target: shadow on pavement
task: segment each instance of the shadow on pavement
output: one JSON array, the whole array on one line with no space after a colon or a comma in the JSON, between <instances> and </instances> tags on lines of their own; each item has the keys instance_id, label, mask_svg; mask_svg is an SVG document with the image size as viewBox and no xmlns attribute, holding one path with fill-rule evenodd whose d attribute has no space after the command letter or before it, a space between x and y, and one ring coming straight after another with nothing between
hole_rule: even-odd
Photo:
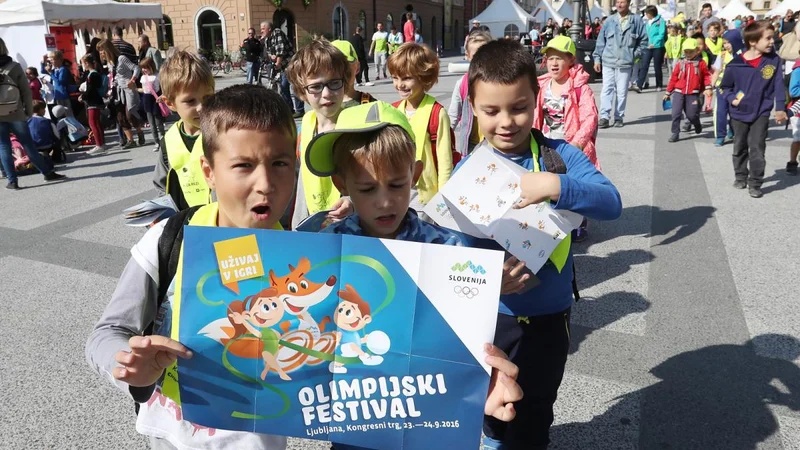
<instances>
[{"instance_id":1,"label":"shadow on pavement","mask_svg":"<svg viewBox=\"0 0 800 450\"><path fill-rule=\"evenodd\" d=\"M591 321L591 327L573 323L571 327L570 342L570 354L576 353L579 349L581 344L593 331L607 326L631 314L644 312L648 310L651 303L638 293L620 291L606 294L596 298L585 297L574 305L572 312L574 321L576 316L585 317Z\"/></svg>"},{"instance_id":2,"label":"shadow on pavement","mask_svg":"<svg viewBox=\"0 0 800 450\"><path fill-rule=\"evenodd\" d=\"M774 184L770 184L762 187L762 193L767 194L773 192L778 191L796 186L800 183L800 176L794 176L788 175L785 169L778 170L771 176L764 178L763 183L768 183L775 182Z\"/></svg>"},{"instance_id":3,"label":"shadow on pavement","mask_svg":"<svg viewBox=\"0 0 800 450\"><path fill-rule=\"evenodd\" d=\"M784 353L793 360L800 355L800 343L794 336L769 334L755 337L743 345L715 345L673 356L650 371L659 381L652 385L616 398L617 402L604 413L585 423L576 422L556 426L550 431L554 441L550 449L588 450L605 448L705 450L712 449L739 450L756 450L758 445L777 433L779 429L778 420L770 410L770 405L783 406L795 411L800 410L800 369L790 361L757 356L754 349L763 345L778 345L791 349Z\"/></svg>"},{"instance_id":4,"label":"shadow on pavement","mask_svg":"<svg viewBox=\"0 0 800 450\"><path fill-rule=\"evenodd\" d=\"M146 166L142 167L137 167L121 170L76 177L69 177L68 180L73 181L98 178L109 178L126 177L138 175L146 173L152 173L154 166Z\"/></svg>"},{"instance_id":5,"label":"shadow on pavement","mask_svg":"<svg viewBox=\"0 0 800 450\"><path fill-rule=\"evenodd\" d=\"M64 166L65 169L74 168L80 169L107 166L120 163L127 162L131 161L131 159L126 159L117 159L105 161L100 161L93 163L83 164L76 166L72 166L68 165ZM70 163L73 163L93 158L93 156L88 155L83 157L77 158Z\"/></svg>"},{"instance_id":6,"label":"shadow on pavement","mask_svg":"<svg viewBox=\"0 0 800 450\"><path fill-rule=\"evenodd\" d=\"M575 274L578 284L579 289L584 290L606 281L613 279L628 272L632 266L649 263L654 259L654 255L649 251L640 249L619 250L606 256L599 256L580 254L574 255L575 265Z\"/></svg>"},{"instance_id":7,"label":"shadow on pavement","mask_svg":"<svg viewBox=\"0 0 800 450\"><path fill-rule=\"evenodd\" d=\"M644 124L664 122L670 122L673 120L669 114L657 114L638 118L630 121L625 120L624 123L626 127L639 124Z\"/></svg>"}]
</instances>

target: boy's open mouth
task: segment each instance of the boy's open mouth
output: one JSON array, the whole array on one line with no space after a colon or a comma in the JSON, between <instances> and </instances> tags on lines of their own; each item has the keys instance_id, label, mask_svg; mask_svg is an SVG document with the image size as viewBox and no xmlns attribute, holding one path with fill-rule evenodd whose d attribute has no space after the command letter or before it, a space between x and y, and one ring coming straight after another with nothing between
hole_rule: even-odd
<instances>
[{"instance_id":1,"label":"boy's open mouth","mask_svg":"<svg viewBox=\"0 0 800 450\"><path fill-rule=\"evenodd\" d=\"M259 220L265 220L269 217L271 208L265 203L261 203L251 208L251 211L255 217Z\"/></svg>"},{"instance_id":2,"label":"boy's open mouth","mask_svg":"<svg viewBox=\"0 0 800 450\"><path fill-rule=\"evenodd\" d=\"M386 226L391 225L394 221L397 215L393 214L388 214L390 215L386 215L378 216L375 220L378 224L382 226Z\"/></svg>"}]
</instances>

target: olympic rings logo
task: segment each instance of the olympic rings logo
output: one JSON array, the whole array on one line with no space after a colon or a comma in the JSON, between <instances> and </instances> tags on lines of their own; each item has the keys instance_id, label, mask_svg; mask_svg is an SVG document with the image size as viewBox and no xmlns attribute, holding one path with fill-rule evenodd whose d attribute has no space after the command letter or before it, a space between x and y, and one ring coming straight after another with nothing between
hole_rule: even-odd
<instances>
[{"instance_id":1,"label":"olympic rings logo","mask_svg":"<svg viewBox=\"0 0 800 450\"><path fill-rule=\"evenodd\" d=\"M465 286L454 286L454 293L463 298L464 297L471 299L479 294L479 290L475 287Z\"/></svg>"}]
</instances>

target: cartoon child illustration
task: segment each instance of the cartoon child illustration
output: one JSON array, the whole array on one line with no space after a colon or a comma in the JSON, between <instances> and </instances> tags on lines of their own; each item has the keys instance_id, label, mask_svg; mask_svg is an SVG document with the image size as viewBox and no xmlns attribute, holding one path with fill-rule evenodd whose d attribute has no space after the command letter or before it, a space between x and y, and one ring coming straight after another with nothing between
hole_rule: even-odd
<instances>
[{"instance_id":1,"label":"cartoon child illustration","mask_svg":"<svg viewBox=\"0 0 800 450\"><path fill-rule=\"evenodd\" d=\"M363 300L356 290L347 283L344 290L337 293L342 300L337 307L333 320L340 330L336 332L337 354L346 357L358 356L363 364L370 366L382 364L383 356L367 354L361 346L368 341L369 335L362 336L361 332L372 320L369 304ZM335 361L330 364L329 369L331 373L346 373L347 369L342 363Z\"/></svg>"},{"instance_id":2,"label":"cartoon child illustration","mask_svg":"<svg viewBox=\"0 0 800 450\"><path fill-rule=\"evenodd\" d=\"M254 295L248 297L243 301L234 301L229 306L230 313L228 317L235 330L234 339L249 333L260 338L263 348L261 353L265 366L260 378L264 381L270 369L274 369L283 381L291 380L288 374L281 368L276 359L279 346L280 335L274 330L270 328L281 321L285 312L284 302L278 296L278 290L273 287L269 287Z\"/></svg>"}]
</instances>

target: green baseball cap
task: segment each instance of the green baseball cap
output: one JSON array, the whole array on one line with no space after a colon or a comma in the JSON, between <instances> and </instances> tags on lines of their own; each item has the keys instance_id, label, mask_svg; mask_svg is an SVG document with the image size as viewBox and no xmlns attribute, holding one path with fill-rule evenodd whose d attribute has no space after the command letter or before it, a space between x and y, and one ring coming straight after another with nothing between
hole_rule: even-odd
<instances>
[{"instance_id":1,"label":"green baseball cap","mask_svg":"<svg viewBox=\"0 0 800 450\"><path fill-rule=\"evenodd\" d=\"M305 153L305 163L310 171L315 175L322 177L330 176L335 173L335 167L333 153L333 147L337 139L342 135L356 133L367 133L377 131L392 125L402 127L413 140L414 136L410 123L403 112L386 102L378 101L345 109L340 113L334 130L318 134L310 141Z\"/></svg>"},{"instance_id":2,"label":"green baseball cap","mask_svg":"<svg viewBox=\"0 0 800 450\"><path fill-rule=\"evenodd\" d=\"M693 38L689 38L683 42L681 49L681 51L694 50L696 50L698 47L697 39Z\"/></svg>"},{"instance_id":3,"label":"green baseball cap","mask_svg":"<svg viewBox=\"0 0 800 450\"><path fill-rule=\"evenodd\" d=\"M335 40L330 43L343 53L346 57L349 62L353 62L357 60L357 54L355 49L353 45L349 41L343 40Z\"/></svg>"},{"instance_id":4,"label":"green baseball cap","mask_svg":"<svg viewBox=\"0 0 800 450\"><path fill-rule=\"evenodd\" d=\"M553 38L542 48L540 52L544 54L550 49L555 50L561 52L568 53L574 56L576 55L576 48L575 44L572 39L566 36L559 35Z\"/></svg>"}]
</instances>

